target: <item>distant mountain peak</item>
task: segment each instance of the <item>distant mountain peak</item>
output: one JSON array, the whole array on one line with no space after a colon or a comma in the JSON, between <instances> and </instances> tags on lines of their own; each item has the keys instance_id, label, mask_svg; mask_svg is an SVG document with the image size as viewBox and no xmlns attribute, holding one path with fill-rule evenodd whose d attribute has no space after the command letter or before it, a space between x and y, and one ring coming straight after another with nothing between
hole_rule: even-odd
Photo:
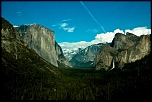
<instances>
[{"instance_id":1,"label":"distant mountain peak","mask_svg":"<svg viewBox=\"0 0 152 102\"><path fill-rule=\"evenodd\" d=\"M78 48L77 52L75 55L74 53L70 61L71 64L76 67L93 67L94 66L94 62L96 54L100 49L102 45L102 43L98 43L100 44L96 44L90 45L85 48Z\"/></svg>"}]
</instances>

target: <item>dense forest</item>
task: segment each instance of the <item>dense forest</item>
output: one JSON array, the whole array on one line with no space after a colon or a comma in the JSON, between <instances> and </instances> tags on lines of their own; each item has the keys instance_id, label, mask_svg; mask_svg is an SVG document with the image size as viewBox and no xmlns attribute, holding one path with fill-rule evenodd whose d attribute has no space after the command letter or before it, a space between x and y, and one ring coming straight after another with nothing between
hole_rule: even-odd
<instances>
[{"instance_id":1,"label":"dense forest","mask_svg":"<svg viewBox=\"0 0 152 102\"><path fill-rule=\"evenodd\" d=\"M25 59L17 59L9 53L2 49L2 68L1 66L2 74L1 80L2 84L2 91L1 98L7 100L9 99L14 100L142 100L150 100L150 91L151 93L150 86L150 55L145 56L144 58L133 63L129 63L125 65L123 69L118 69L116 68L110 71L101 70L99 71L94 70L94 68L57 68L57 74L53 73L50 71L44 71L40 68L44 66L44 63L40 63L40 59L34 59L33 57L34 62L31 62ZM39 64L39 67L36 65ZM32 52L31 55L32 57Z\"/></svg>"}]
</instances>

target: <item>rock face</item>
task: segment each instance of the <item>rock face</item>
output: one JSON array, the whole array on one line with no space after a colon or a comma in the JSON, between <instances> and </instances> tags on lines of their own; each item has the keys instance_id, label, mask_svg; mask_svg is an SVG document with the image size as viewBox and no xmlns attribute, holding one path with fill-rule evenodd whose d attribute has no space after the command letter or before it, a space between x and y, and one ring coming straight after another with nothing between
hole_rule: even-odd
<instances>
[{"instance_id":1,"label":"rock face","mask_svg":"<svg viewBox=\"0 0 152 102\"><path fill-rule=\"evenodd\" d=\"M6 51L6 52L10 53L15 56L16 56L16 60L17 59L22 57L22 54L24 47L29 47L25 45L28 45L26 44L22 41L22 40L19 32L15 29L13 27L8 21L3 18L0 19L2 19L2 23L1 36L1 45L2 49L5 49Z\"/></svg>"},{"instance_id":2,"label":"rock face","mask_svg":"<svg viewBox=\"0 0 152 102\"><path fill-rule=\"evenodd\" d=\"M38 24L35 24L31 25L22 25L18 27L15 28L22 34L22 38L25 43L26 43L37 52L38 55L45 59L45 60L58 67L58 60L61 63L66 64L64 65L70 66L70 65L66 60L63 54L62 55L62 50L60 46L56 43L54 36L54 32L53 31L46 28Z\"/></svg>"},{"instance_id":3,"label":"rock face","mask_svg":"<svg viewBox=\"0 0 152 102\"><path fill-rule=\"evenodd\" d=\"M90 67L94 66L94 62L96 55L96 54L100 49L102 44L100 42L99 44L95 44L87 47L83 49L79 48L77 52L72 58L70 61L71 65L77 67Z\"/></svg>"},{"instance_id":4,"label":"rock face","mask_svg":"<svg viewBox=\"0 0 152 102\"><path fill-rule=\"evenodd\" d=\"M99 69L104 68L106 70L108 70L111 65L112 61L114 56L116 56L118 52L115 48L111 47L108 45L104 45L106 44L102 45L101 50L97 53L95 62L96 68L96 70L101 70Z\"/></svg>"},{"instance_id":5,"label":"rock face","mask_svg":"<svg viewBox=\"0 0 152 102\"><path fill-rule=\"evenodd\" d=\"M55 40L55 49L57 56L58 59L57 60L58 62L63 64L67 67L72 67L68 60L65 58L63 52L61 48Z\"/></svg>"},{"instance_id":6,"label":"rock face","mask_svg":"<svg viewBox=\"0 0 152 102\"><path fill-rule=\"evenodd\" d=\"M148 54L149 54L151 50L151 46L150 37L149 35L141 35L139 38L137 44L136 42L134 46L132 46L126 50L120 52L116 58L118 58L115 60L119 62L119 63L118 67L122 68L124 64L125 63L129 63L133 62L142 58Z\"/></svg>"},{"instance_id":7,"label":"rock face","mask_svg":"<svg viewBox=\"0 0 152 102\"><path fill-rule=\"evenodd\" d=\"M126 35L120 33L116 33L118 34L115 34L115 36L112 42L111 46L117 49L117 50L120 49L118 50L123 50L127 49L132 46L133 46L138 42L139 38L139 37L131 33L126 33Z\"/></svg>"},{"instance_id":8,"label":"rock face","mask_svg":"<svg viewBox=\"0 0 152 102\"><path fill-rule=\"evenodd\" d=\"M28 73L28 75L32 74L27 72L29 71L29 69L36 73L37 76L37 74L36 72L44 71L46 72L50 71L53 74L59 74L60 72L57 67L54 66L42 58L37 54L35 50L32 49L22 40L21 35L8 21L1 17L2 21L1 38L1 39L2 59L1 57L3 66L2 70L4 71L3 75L9 76L8 72L10 72L11 75L15 73L19 73L21 76L21 72L24 75L22 72L22 71ZM12 72L13 71L15 72Z\"/></svg>"},{"instance_id":9,"label":"rock face","mask_svg":"<svg viewBox=\"0 0 152 102\"><path fill-rule=\"evenodd\" d=\"M142 35L139 37L133 34L129 33L128 33L125 35L120 33L116 33L114 38L111 44L111 46L103 46L97 54L95 63L96 65L96 70L100 70L102 68L106 69L104 70L108 70L113 66L111 66L114 59L115 67L119 68L123 68L123 67L125 63L129 63L133 62L137 60L139 60L145 56L150 53L151 49L150 35Z\"/></svg>"}]
</instances>

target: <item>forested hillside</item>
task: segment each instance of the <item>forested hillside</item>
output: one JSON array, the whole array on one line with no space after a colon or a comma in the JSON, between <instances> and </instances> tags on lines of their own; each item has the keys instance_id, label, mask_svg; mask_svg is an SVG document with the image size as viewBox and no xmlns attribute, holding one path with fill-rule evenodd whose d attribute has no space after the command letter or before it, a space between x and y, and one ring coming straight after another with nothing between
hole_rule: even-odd
<instances>
[{"instance_id":1,"label":"forested hillside","mask_svg":"<svg viewBox=\"0 0 152 102\"><path fill-rule=\"evenodd\" d=\"M43 63L38 63L41 61L38 59L33 62L28 61L23 59L21 60L16 60L13 56L2 49L2 80L1 78L2 84L2 94L1 94L3 99L24 100L142 100L146 100L150 99L150 54L141 60L137 61L133 63L126 64L123 70L116 68L108 72L103 70L97 71L93 69L76 69L62 68L58 68L58 74L53 74L50 70L43 71L43 69L39 69L45 64Z\"/></svg>"}]
</instances>

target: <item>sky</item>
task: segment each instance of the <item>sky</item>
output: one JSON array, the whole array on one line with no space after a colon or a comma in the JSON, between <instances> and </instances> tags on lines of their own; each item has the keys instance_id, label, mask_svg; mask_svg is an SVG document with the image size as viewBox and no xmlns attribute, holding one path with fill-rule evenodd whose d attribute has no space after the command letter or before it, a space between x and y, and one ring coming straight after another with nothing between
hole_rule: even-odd
<instances>
[{"instance_id":1,"label":"sky","mask_svg":"<svg viewBox=\"0 0 152 102\"><path fill-rule=\"evenodd\" d=\"M143 34L147 34L151 33L151 8L150 1L94 1L40 1L2 1L1 4L1 16L7 20L13 25L32 24L40 24L44 26L49 29L53 30L55 33L55 39L58 43L63 49L78 49L76 48L81 47L83 48L92 44L94 44L102 42L111 42L114 37L115 33L121 32L122 33L130 32L135 34L139 36Z\"/></svg>"}]
</instances>

